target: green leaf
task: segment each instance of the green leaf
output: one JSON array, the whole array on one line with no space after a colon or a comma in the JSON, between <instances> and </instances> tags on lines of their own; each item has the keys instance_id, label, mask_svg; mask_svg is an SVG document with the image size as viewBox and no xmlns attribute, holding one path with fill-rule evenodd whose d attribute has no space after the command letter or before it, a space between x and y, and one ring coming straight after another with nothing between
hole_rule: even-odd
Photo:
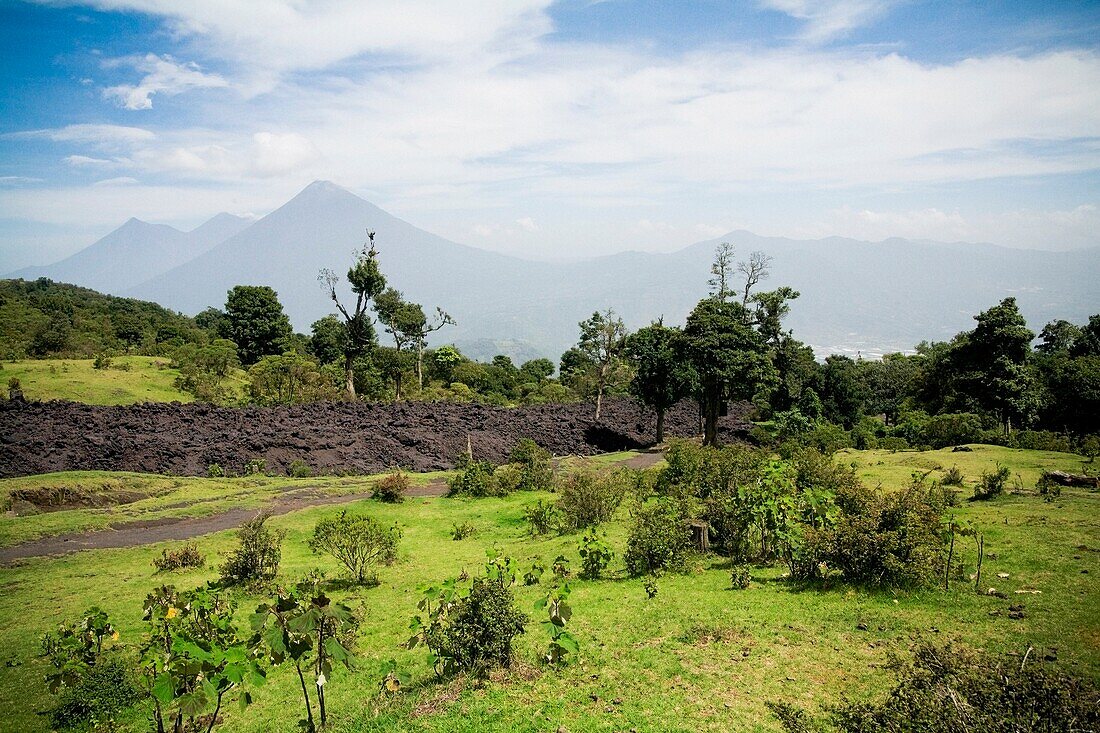
<instances>
[{"instance_id":1,"label":"green leaf","mask_svg":"<svg viewBox=\"0 0 1100 733\"><path fill-rule=\"evenodd\" d=\"M252 702L252 697L249 692L245 691L240 695L239 702L240 709L243 710L249 706Z\"/></svg>"},{"instance_id":2,"label":"green leaf","mask_svg":"<svg viewBox=\"0 0 1100 733\"><path fill-rule=\"evenodd\" d=\"M169 674L159 674L151 688L152 696L162 704L167 704L171 702L175 693L175 688L174 681Z\"/></svg>"}]
</instances>

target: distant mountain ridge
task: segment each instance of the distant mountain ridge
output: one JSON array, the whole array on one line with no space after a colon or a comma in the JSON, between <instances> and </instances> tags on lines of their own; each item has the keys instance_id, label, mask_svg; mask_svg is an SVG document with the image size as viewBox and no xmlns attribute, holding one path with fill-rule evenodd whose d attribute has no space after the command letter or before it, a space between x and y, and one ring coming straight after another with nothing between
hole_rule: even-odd
<instances>
[{"instance_id":1,"label":"distant mountain ridge","mask_svg":"<svg viewBox=\"0 0 1100 733\"><path fill-rule=\"evenodd\" d=\"M117 295L156 275L190 261L248 226L251 220L224 213L220 213L192 231L184 232L164 224L151 224L134 218L88 247L58 262L49 265L25 268L7 276L29 280L46 277L55 281L76 284L102 292Z\"/></svg>"},{"instance_id":2,"label":"distant mountain ridge","mask_svg":"<svg viewBox=\"0 0 1100 733\"><path fill-rule=\"evenodd\" d=\"M432 311L437 304L449 312L459 324L437 333L436 343L454 343L475 359L507 352L519 361L538 354L555 359L577 339L577 323L595 311L613 307L633 329L663 316L666 323L678 324L705 294L715 247L724 240L734 245L738 260L759 249L773 258L770 278L757 285L760 290L789 285L802 293L793 305L786 325L819 353L875 354L911 348L921 340L943 340L973 325L972 316L1008 296L1015 296L1034 331L1056 317L1080 323L1100 310L1100 249L1070 252L1035 252L981 244L953 244L895 239L874 243L836 237L810 241L765 237L739 230L668 254L629 252L568 263L535 262L469 247L421 230L334 184L316 181L281 207L186 260L114 292L194 314L208 306L223 306L227 290L237 284L264 284L274 287L298 331L307 331L311 322L334 310L316 280L321 268L345 272L368 229L375 230L381 266L391 285ZM113 234L69 259L109 253L107 248L88 254Z\"/></svg>"}]
</instances>

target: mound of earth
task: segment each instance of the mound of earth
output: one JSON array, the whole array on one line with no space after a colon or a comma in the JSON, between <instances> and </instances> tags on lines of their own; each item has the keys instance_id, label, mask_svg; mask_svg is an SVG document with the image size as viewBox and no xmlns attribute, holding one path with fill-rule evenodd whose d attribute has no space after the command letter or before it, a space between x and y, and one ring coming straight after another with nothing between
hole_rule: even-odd
<instances>
[{"instance_id":1,"label":"mound of earth","mask_svg":"<svg viewBox=\"0 0 1100 733\"><path fill-rule=\"evenodd\" d=\"M338 402L267 408L221 408L203 404L153 403L120 407L94 406L68 402L23 403L12 401L0 403L0 478L70 470L106 470L205 476L211 463L237 473L249 459L264 459L267 470L283 473L294 460L302 460L318 472L374 473L396 467L418 472L451 468L469 440L476 457L502 462L519 439L529 438L556 455L581 455L643 447L653 442L654 413L632 399L607 400L600 421L593 420L591 404L548 405L502 408L475 404ZM689 437L700 433L698 408L685 401L668 412L665 429L667 437ZM744 439L751 428L741 408L722 418L721 429L724 439Z\"/></svg>"}]
</instances>

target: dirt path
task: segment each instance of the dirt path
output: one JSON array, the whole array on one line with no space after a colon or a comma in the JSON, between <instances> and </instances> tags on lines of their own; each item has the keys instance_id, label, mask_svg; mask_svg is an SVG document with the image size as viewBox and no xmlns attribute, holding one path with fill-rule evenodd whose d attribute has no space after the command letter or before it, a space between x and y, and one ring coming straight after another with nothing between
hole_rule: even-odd
<instances>
[{"instance_id":1,"label":"dirt path","mask_svg":"<svg viewBox=\"0 0 1100 733\"><path fill-rule=\"evenodd\" d=\"M235 528L257 515L258 509L235 509L204 517L172 517L112 524L109 529L55 535L0 549L0 565L9 565L19 560L35 557L61 555L85 550L136 547L164 541L184 540ZM280 515L311 507L348 503L372 497L370 491L340 495L305 493L280 497L263 509L273 515ZM424 485L411 487L406 495L410 498L443 496L447 489L446 483L438 481Z\"/></svg>"},{"instance_id":2,"label":"dirt path","mask_svg":"<svg viewBox=\"0 0 1100 733\"><path fill-rule=\"evenodd\" d=\"M235 509L204 517L171 517L112 524L108 529L55 535L0 549L0 565L10 565L20 560L36 557L62 555L85 550L123 548L140 546L166 541L180 541L235 528L258 514L258 509ZM299 489L278 498L262 509L273 515L280 515L311 507L349 503L372 497L371 492L361 492L341 495L319 494ZM407 498L442 497L449 489L444 481L435 481L424 485L412 486L406 494ZM646 469L663 459L662 452L647 452L622 461L616 464L635 469Z\"/></svg>"}]
</instances>

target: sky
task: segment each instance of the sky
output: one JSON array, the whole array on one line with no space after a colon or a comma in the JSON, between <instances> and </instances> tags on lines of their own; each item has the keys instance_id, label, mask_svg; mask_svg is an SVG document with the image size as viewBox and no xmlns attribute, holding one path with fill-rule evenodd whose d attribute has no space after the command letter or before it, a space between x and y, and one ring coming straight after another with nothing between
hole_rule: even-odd
<instances>
[{"instance_id":1,"label":"sky","mask_svg":"<svg viewBox=\"0 0 1100 733\"><path fill-rule=\"evenodd\" d=\"M670 251L741 228L771 236L935 239L1053 250L1100 246L1100 2L924 2L916 0L749 0L742 2L660 0L441 0L0 0L0 272L55 261L88 245L131 217L191 229L221 211L262 217L314 180L331 180L416 225L461 243L536 259L573 258L629 250Z\"/></svg>"}]
</instances>

